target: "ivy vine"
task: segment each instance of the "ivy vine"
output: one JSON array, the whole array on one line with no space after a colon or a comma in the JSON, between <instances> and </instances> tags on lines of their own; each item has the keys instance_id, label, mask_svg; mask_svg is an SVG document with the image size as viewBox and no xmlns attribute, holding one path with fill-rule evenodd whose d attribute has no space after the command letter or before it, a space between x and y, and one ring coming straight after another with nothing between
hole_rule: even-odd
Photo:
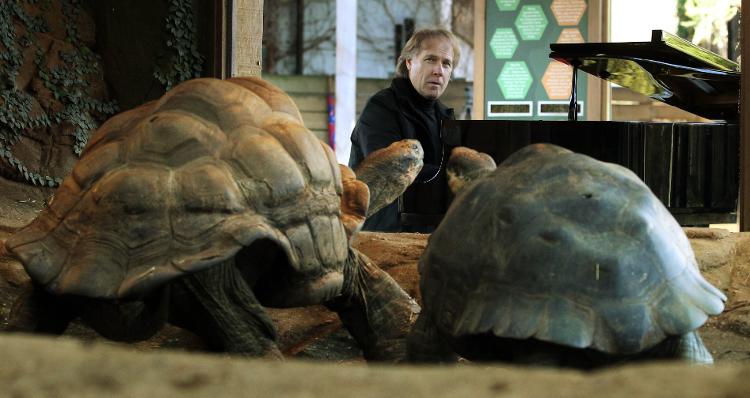
<instances>
[{"instance_id":1,"label":"ivy vine","mask_svg":"<svg viewBox=\"0 0 750 398\"><path fill-rule=\"evenodd\" d=\"M59 0L65 21L67 42L71 44L73 51L58 53L62 62L48 69L45 52L35 35L50 31L43 17L53 0L8 0L0 3L0 56L0 133L0 160L4 161L17 171L26 181L36 185L56 186L63 180L59 177L43 175L29 169L13 155L12 148L21 138L24 132L34 129L47 128L49 132L58 131L65 126L72 126L75 139L72 149L76 156L80 154L90 135L102 121L118 110L115 101L103 101L91 98L87 76L99 74L100 60L81 40L75 23L82 8L81 0ZM23 52L32 46L36 47L34 60L38 73L38 77L53 96L58 105L33 114L32 108L33 98L23 87L18 87L16 80L23 62ZM22 5L23 1L27 4L38 4L40 12L34 16L28 14ZM16 37L15 21L20 22L22 37Z\"/></svg>"},{"instance_id":2,"label":"ivy vine","mask_svg":"<svg viewBox=\"0 0 750 398\"><path fill-rule=\"evenodd\" d=\"M169 0L169 9L166 19L166 28L167 38L166 43L167 51L160 58L155 67L154 75L160 83L164 85L167 91L176 85L184 81L201 76L203 57L198 50L197 43L197 30L191 0Z\"/></svg>"}]
</instances>

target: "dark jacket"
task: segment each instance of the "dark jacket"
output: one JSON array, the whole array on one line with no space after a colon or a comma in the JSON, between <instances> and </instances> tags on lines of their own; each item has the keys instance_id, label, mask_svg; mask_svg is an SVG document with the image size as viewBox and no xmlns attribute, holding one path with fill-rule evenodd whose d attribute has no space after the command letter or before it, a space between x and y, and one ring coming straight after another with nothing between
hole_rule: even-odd
<instances>
[{"instance_id":1,"label":"dark jacket","mask_svg":"<svg viewBox=\"0 0 750 398\"><path fill-rule=\"evenodd\" d=\"M425 99L413 87L408 78L395 78L389 87L380 91L370 98L363 110L351 135L352 145L349 165L353 170L370 153L403 139L418 139L424 150L424 167L408 191L414 191L417 196L430 196L431 191L442 192L446 187L444 174L441 170L447 160L440 134L441 121L455 118L453 111L438 101ZM370 217L365 223L363 230L396 232L404 230L399 220L398 204L394 202Z\"/></svg>"}]
</instances>

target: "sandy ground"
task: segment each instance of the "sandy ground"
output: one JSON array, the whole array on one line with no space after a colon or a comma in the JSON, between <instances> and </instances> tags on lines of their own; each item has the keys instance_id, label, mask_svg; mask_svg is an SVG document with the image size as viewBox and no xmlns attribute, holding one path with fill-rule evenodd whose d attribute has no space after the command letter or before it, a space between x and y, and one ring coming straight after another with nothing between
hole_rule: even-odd
<instances>
[{"instance_id":1,"label":"sandy ground","mask_svg":"<svg viewBox=\"0 0 750 398\"><path fill-rule=\"evenodd\" d=\"M46 338L5 333L0 335L0 384L0 396L133 396L156 395L205 396L211 394L269 396L453 396L509 396L526 397L549 396L562 397L613 396L748 397L750 393L750 233L732 233L715 229L686 229L705 276L729 296L726 311L708 322L700 332L718 364L714 367L693 367L671 363L626 366L592 373L569 371L488 366L465 363L450 367L425 367L366 365L361 357L361 353L335 316L321 306L269 311L279 330L280 345L288 360L282 364L195 352L201 349L201 340L185 331L170 326L148 341L129 346L105 341L81 324L73 324L62 338ZM361 233L353 243L396 279L413 296L419 299L417 261L427 243L428 235ZM0 241L33 218L50 193L0 179ZM28 278L18 262L10 258L0 248L0 321L4 323L15 296L27 285Z\"/></svg>"}]
</instances>

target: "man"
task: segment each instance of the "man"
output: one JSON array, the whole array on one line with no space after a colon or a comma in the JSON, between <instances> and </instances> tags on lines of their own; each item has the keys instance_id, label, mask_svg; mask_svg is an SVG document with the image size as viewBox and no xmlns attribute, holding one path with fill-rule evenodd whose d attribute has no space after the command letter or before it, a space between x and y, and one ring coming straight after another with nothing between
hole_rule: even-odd
<instances>
[{"instance_id":1,"label":"man","mask_svg":"<svg viewBox=\"0 0 750 398\"><path fill-rule=\"evenodd\" d=\"M394 80L389 87L378 92L366 104L352 134L352 147L349 164L353 169L370 153L403 139L418 139L424 150L424 167L406 194L426 198L445 189L444 175L441 170L446 160L440 130L442 121L455 118L453 111L438 101L448 85L453 69L457 66L460 55L459 45L452 33L443 29L424 29L414 33L405 45L399 57ZM399 218L398 205L395 201L370 217L365 223L363 229L367 230L395 232L404 230ZM426 232L424 228L409 228L409 230L418 230Z\"/></svg>"}]
</instances>

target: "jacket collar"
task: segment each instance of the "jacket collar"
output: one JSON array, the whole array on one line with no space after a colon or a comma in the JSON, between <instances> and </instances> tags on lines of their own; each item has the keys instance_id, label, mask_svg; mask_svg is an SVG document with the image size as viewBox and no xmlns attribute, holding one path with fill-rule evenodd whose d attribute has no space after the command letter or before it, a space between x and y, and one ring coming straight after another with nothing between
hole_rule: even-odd
<instances>
[{"instance_id":1,"label":"jacket collar","mask_svg":"<svg viewBox=\"0 0 750 398\"><path fill-rule=\"evenodd\" d=\"M424 98L414 89L408 78L402 77L395 77L391 83L391 87L396 95L398 101L401 106L406 106L414 110L423 109L424 105L415 103L421 101L414 96L419 96L424 104L432 103L441 119L454 119L454 109L446 107L443 103L438 100L431 101Z\"/></svg>"}]
</instances>

